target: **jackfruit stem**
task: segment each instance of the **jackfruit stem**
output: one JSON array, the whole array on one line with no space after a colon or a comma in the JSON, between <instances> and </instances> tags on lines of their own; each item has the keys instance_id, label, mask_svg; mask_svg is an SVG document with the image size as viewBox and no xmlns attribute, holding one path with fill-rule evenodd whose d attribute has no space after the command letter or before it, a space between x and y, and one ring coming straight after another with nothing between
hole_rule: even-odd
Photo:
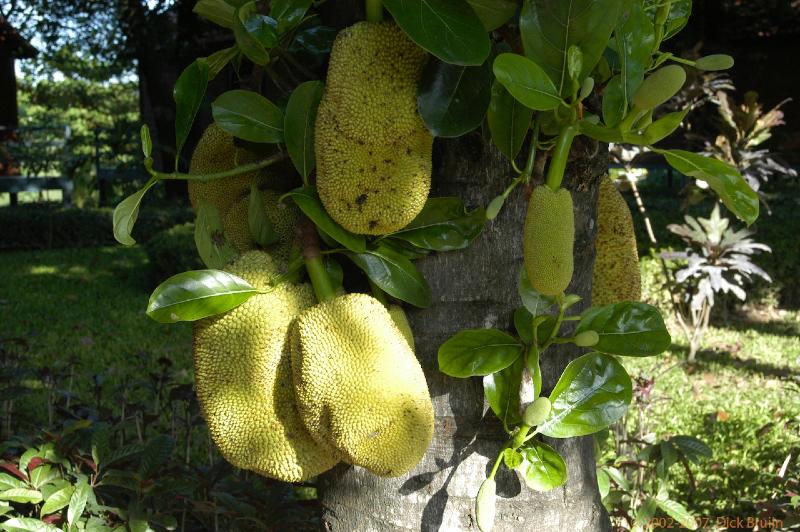
<instances>
[{"instance_id":1,"label":"jackfruit stem","mask_svg":"<svg viewBox=\"0 0 800 532\"><path fill-rule=\"evenodd\" d=\"M574 138L578 132L576 124L570 124L562 129L557 138L555 147L553 149L546 179L546 184L551 190L556 191L560 188L562 182L570 152Z\"/></svg>"},{"instance_id":2,"label":"jackfruit stem","mask_svg":"<svg viewBox=\"0 0 800 532\"><path fill-rule=\"evenodd\" d=\"M298 223L297 231L302 247L302 253L306 269L314 290L317 299L320 303L334 299L336 296L336 292L324 265L319 245L319 238L314 224L304 215Z\"/></svg>"},{"instance_id":3,"label":"jackfruit stem","mask_svg":"<svg viewBox=\"0 0 800 532\"><path fill-rule=\"evenodd\" d=\"M383 9L382 0L365 0L365 5L366 17L365 17L368 22L383 22Z\"/></svg>"},{"instance_id":4,"label":"jackfruit stem","mask_svg":"<svg viewBox=\"0 0 800 532\"><path fill-rule=\"evenodd\" d=\"M268 167L281 161L287 158L286 153L279 153L270 157L257 162L245 165L239 166L229 170L207 174L189 174L176 172L168 173L152 171L151 175L160 180L184 180L205 182L247 173L259 170Z\"/></svg>"},{"instance_id":5,"label":"jackfruit stem","mask_svg":"<svg viewBox=\"0 0 800 532\"><path fill-rule=\"evenodd\" d=\"M525 184L530 183L532 177L537 150L537 145L540 125L539 121L534 119L533 132L531 138L531 145L523 175Z\"/></svg>"}]
</instances>

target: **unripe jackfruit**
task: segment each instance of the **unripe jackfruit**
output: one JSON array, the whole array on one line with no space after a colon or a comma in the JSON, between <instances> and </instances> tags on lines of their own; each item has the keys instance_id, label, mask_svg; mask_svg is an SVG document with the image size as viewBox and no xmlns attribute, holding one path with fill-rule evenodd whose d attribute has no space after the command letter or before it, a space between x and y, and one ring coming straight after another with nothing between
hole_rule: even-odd
<instances>
[{"instance_id":1,"label":"unripe jackfruit","mask_svg":"<svg viewBox=\"0 0 800 532\"><path fill-rule=\"evenodd\" d=\"M292 244L295 239L295 228L299 219L299 210L293 202L280 202L281 193L271 190L262 190L263 207L267 218L280 239L268 248L271 256L279 262L287 262ZM225 235L237 250L241 252L249 251L257 246L251 233L249 222L250 194L234 202L223 220Z\"/></svg>"},{"instance_id":2,"label":"unripe jackfruit","mask_svg":"<svg viewBox=\"0 0 800 532\"><path fill-rule=\"evenodd\" d=\"M297 314L315 303L311 286L284 283L272 288L269 283L278 275L276 266L267 253L252 250L228 266L228 271L243 278L257 288L271 291L253 297L231 311L197 322L194 332L195 382L198 399L212 437L224 457L234 466L287 482L297 482L322 473L336 464L341 457L334 449L309 435L298 413L292 383L292 372L287 340L289 325Z\"/></svg>"},{"instance_id":3,"label":"unripe jackfruit","mask_svg":"<svg viewBox=\"0 0 800 532\"><path fill-rule=\"evenodd\" d=\"M641 299L641 282L638 253L631 212L621 194L611 180L604 178L600 185L597 214L597 232L595 240L596 257L593 272L592 303L595 307L623 301L637 301Z\"/></svg>"},{"instance_id":4,"label":"unripe jackfruit","mask_svg":"<svg viewBox=\"0 0 800 532\"><path fill-rule=\"evenodd\" d=\"M337 37L332 50L325 91L318 110L315 135L315 146L317 165L317 186L321 200L331 217L348 230L355 233L380 235L395 231L407 225L420 211L424 205L430 188L432 146L433 139L417 113L416 92L417 84L427 54L392 23L361 22L343 30Z\"/></svg>"},{"instance_id":5,"label":"unripe jackfruit","mask_svg":"<svg viewBox=\"0 0 800 532\"><path fill-rule=\"evenodd\" d=\"M346 461L366 468L379 476L398 476L413 468L425 453L433 434L434 415L424 374L406 340L383 305L370 295L353 293L317 305L303 312L297 320L291 334L292 364L298 407L305 425L315 437L321 437L345 455Z\"/></svg>"},{"instance_id":6,"label":"unripe jackfruit","mask_svg":"<svg viewBox=\"0 0 800 532\"><path fill-rule=\"evenodd\" d=\"M574 220L572 199L569 191L562 188L555 192L546 185L535 187L529 202L523 233L524 264L532 287L543 295L552 296L563 293L569 285L573 272Z\"/></svg>"}]
</instances>

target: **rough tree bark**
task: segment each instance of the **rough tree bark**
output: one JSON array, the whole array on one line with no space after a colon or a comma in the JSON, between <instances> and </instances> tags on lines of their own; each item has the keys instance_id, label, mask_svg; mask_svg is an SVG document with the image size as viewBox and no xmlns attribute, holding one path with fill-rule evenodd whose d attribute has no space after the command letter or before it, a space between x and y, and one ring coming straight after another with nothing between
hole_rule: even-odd
<instances>
[{"instance_id":1,"label":"rough tree bark","mask_svg":"<svg viewBox=\"0 0 800 532\"><path fill-rule=\"evenodd\" d=\"M326 531L380 531L403 530L439 531L476 530L472 501L504 440L503 429L484 404L481 379L452 379L438 371L436 354L441 343L457 331L468 328L494 327L511 330L513 310L520 305L517 290L517 277L522 261L521 231L527 203L523 190L512 195L501 214L467 250L431 256L418 263L431 286L435 302L427 310L409 311L419 358L424 369L434 403L436 422L434 440L422 462L409 475L396 479L381 479L359 468L340 466L322 477L319 488ZM498 474L498 508L495 531L610 530L610 526L597 491L592 437L563 440L546 439L567 461L569 479L564 487L547 493L531 492L511 473ZM453 141L437 141L432 196L457 195L471 206L485 205L509 183L510 168L489 142L476 133ZM607 170L607 152L594 145L577 141L564 183L573 193L576 226L575 271L570 290L585 297L579 305L588 306L594 253L595 216L598 178ZM550 392L565 365L579 353L572 345L549 350L542 359L545 394Z\"/></svg>"}]
</instances>

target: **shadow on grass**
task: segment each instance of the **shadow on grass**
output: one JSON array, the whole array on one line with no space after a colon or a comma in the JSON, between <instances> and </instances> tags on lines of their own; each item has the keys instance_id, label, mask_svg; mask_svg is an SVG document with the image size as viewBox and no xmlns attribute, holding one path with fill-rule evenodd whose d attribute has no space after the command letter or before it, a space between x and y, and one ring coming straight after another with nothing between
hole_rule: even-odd
<instances>
[{"instance_id":1,"label":"shadow on grass","mask_svg":"<svg viewBox=\"0 0 800 532\"><path fill-rule=\"evenodd\" d=\"M752 358L743 358L738 356L730 351L717 349L716 350L706 349L698 351L694 362L690 363L686 361L688 354L688 347L677 344L672 344L670 350L683 360L683 363L689 366L691 372L706 371L713 371L715 366L727 366L746 373L757 374L767 377L792 380L800 380L800 371L788 366L780 366L763 362Z\"/></svg>"}]
</instances>

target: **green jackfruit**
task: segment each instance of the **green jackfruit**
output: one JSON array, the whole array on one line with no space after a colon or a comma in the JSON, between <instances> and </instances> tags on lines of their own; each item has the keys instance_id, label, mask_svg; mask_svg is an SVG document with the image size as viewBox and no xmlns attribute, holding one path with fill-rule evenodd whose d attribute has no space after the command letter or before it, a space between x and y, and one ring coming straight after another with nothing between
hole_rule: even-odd
<instances>
[{"instance_id":1,"label":"green jackfruit","mask_svg":"<svg viewBox=\"0 0 800 532\"><path fill-rule=\"evenodd\" d=\"M389 305L388 311L393 321L404 337L407 341L412 351L415 351L415 343L413 333L403 308L397 305Z\"/></svg>"},{"instance_id":2,"label":"green jackfruit","mask_svg":"<svg viewBox=\"0 0 800 532\"><path fill-rule=\"evenodd\" d=\"M340 32L333 46L324 94L317 115L315 141L317 168L317 186L321 200L331 217L353 233L379 235L399 230L413 220L425 204L430 187L432 147L433 139L417 112L416 93L417 83L426 59L426 53L405 36L401 30L391 23L360 22Z\"/></svg>"},{"instance_id":3,"label":"green jackfruit","mask_svg":"<svg viewBox=\"0 0 800 532\"><path fill-rule=\"evenodd\" d=\"M598 306L624 301L637 301L641 299L641 281L638 254L632 216L627 204L617 188L610 179L603 179L600 186L597 213L597 233L595 239L596 258L593 271L592 304Z\"/></svg>"},{"instance_id":4,"label":"green jackfruit","mask_svg":"<svg viewBox=\"0 0 800 532\"><path fill-rule=\"evenodd\" d=\"M523 233L524 264L532 287L542 294L552 296L563 293L569 285L573 272L574 220L572 197L567 189L560 188L557 192L544 185L534 188L529 203Z\"/></svg>"},{"instance_id":5,"label":"green jackfruit","mask_svg":"<svg viewBox=\"0 0 800 532\"><path fill-rule=\"evenodd\" d=\"M383 305L370 295L353 293L317 305L303 312L298 318L291 334L292 364L298 408L309 433L330 443L345 456L346 461L366 468L379 476L398 476L413 468L425 453L433 434L434 414L424 374L406 340Z\"/></svg>"},{"instance_id":6,"label":"green jackfruit","mask_svg":"<svg viewBox=\"0 0 800 532\"><path fill-rule=\"evenodd\" d=\"M243 278L257 288L271 291L253 297L229 312L199 321L194 329L195 386L200 405L213 439L223 456L234 466L287 482L298 482L319 474L334 466L341 458L334 449L309 434L298 413L293 389L290 355L286 348L289 326L296 315L314 304L313 290L308 284L296 285L284 283L272 288L269 283L278 275L277 268L268 254L257 250L245 254L228 267L228 271Z\"/></svg>"},{"instance_id":7,"label":"green jackfruit","mask_svg":"<svg viewBox=\"0 0 800 532\"><path fill-rule=\"evenodd\" d=\"M279 238L277 242L267 248L274 259L283 262L287 261L292 244L295 239L295 228L299 219L300 211L293 202L279 202L280 193L272 190L261 190L265 214ZM230 208L223 221L225 234L229 240L238 251L244 252L257 247L250 230L249 221L250 193L235 202Z\"/></svg>"}]
</instances>

